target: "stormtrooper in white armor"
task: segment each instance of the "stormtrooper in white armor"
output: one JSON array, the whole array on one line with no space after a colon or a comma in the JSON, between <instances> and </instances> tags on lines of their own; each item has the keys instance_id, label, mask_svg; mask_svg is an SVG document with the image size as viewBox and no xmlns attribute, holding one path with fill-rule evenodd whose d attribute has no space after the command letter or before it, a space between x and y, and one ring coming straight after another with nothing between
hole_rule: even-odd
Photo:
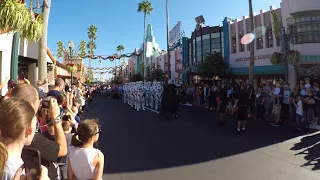
<instances>
[{"instance_id":1,"label":"stormtrooper in white armor","mask_svg":"<svg viewBox=\"0 0 320 180\"><path fill-rule=\"evenodd\" d=\"M162 95L163 91L163 87L161 83L162 82L156 82L155 88L155 92L156 96L155 97L155 107L156 111L158 109L160 104L161 104Z\"/></svg>"},{"instance_id":2,"label":"stormtrooper in white armor","mask_svg":"<svg viewBox=\"0 0 320 180\"><path fill-rule=\"evenodd\" d=\"M156 81L155 81L151 84L150 89L150 108L152 108L153 110L155 101L156 93Z\"/></svg>"},{"instance_id":3,"label":"stormtrooper in white armor","mask_svg":"<svg viewBox=\"0 0 320 180\"><path fill-rule=\"evenodd\" d=\"M151 87L152 83L150 82L145 82L144 85L145 99L145 106L150 107L150 106L151 102L150 104L151 92Z\"/></svg>"}]
</instances>

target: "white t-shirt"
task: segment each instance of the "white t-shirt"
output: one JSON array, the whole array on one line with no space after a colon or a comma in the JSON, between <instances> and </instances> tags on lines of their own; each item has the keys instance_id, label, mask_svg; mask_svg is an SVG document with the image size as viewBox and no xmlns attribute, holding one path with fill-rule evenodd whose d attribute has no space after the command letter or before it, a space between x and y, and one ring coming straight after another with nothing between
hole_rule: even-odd
<instances>
[{"instance_id":1,"label":"white t-shirt","mask_svg":"<svg viewBox=\"0 0 320 180\"><path fill-rule=\"evenodd\" d=\"M306 84L304 85L306 89L312 88L311 87L311 85L310 84Z\"/></svg>"},{"instance_id":2,"label":"white t-shirt","mask_svg":"<svg viewBox=\"0 0 320 180\"><path fill-rule=\"evenodd\" d=\"M12 180L14 177L18 169L24 164L22 159L21 158L11 157L9 156L6 163L4 171L2 178L2 180ZM24 173L25 172L21 173L24 174Z\"/></svg>"},{"instance_id":3,"label":"white t-shirt","mask_svg":"<svg viewBox=\"0 0 320 180\"><path fill-rule=\"evenodd\" d=\"M301 100L299 101L298 101L296 110L296 114L298 114L302 116L303 115L303 111L302 102Z\"/></svg>"}]
</instances>

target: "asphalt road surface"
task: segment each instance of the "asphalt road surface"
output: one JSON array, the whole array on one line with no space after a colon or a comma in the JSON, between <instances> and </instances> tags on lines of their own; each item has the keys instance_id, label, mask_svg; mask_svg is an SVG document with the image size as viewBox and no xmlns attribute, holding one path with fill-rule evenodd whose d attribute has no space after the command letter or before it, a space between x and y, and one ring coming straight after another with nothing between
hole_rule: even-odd
<instances>
[{"instance_id":1,"label":"asphalt road surface","mask_svg":"<svg viewBox=\"0 0 320 180\"><path fill-rule=\"evenodd\" d=\"M247 128L247 132L239 134L235 132L236 123L234 118L230 117L225 127L217 127L218 114L212 111L192 107L180 106L180 116L176 121L166 122L156 113L149 110L138 112L131 108L120 100L112 100L105 97L97 97L85 117L99 117L102 127L99 143L99 147L105 155L105 166L103 179L114 180L320 180L320 137L319 133L315 132L301 136L292 132L289 127L282 127L276 128L266 123L255 121L250 121Z\"/></svg>"}]
</instances>

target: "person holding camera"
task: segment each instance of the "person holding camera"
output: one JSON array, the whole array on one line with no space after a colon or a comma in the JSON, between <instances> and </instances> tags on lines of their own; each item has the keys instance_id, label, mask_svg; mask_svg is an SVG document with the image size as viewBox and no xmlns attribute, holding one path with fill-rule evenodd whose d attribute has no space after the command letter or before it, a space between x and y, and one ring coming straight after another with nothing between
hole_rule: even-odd
<instances>
[{"instance_id":1,"label":"person holding camera","mask_svg":"<svg viewBox=\"0 0 320 180\"><path fill-rule=\"evenodd\" d=\"M66 138L62 126L60 114L60 109L58 105L57 100L51 97L50 102L48 108L47 106L48 115L51 119L55 134L55 138L54 141L48 139L41 134L37 132L35 134L31 144L29 147L40 151L41 159L41 164L45 166L48 170L49 178L52 180L58 179L57 169L56 162L58 157L64 157L67 153L67 147ZM36 89L32 85L28 84L21 84L14 88L11 94L12 97L14 97L25 100L33 107L36 113L39 108L40 102L38 93Z\"/></svg>"}]
</instances>

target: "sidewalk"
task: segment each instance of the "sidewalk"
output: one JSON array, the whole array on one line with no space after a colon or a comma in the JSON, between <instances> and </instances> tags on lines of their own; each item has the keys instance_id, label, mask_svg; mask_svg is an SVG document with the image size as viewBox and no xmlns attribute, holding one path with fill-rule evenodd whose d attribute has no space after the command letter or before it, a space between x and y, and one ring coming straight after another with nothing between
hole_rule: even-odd
<instances>
[{"instance_id":1,"label":"sidewalk","mask_svg":"<svg viewBox=\"0 0 320 180\"><path fill-rule=\"evenodd\" d=\"M186 103L187 104L182 104L180 105L187 106L196 108L200 108L205 109L212 111L216 111L214 110L209 110L211 109L205 106L200 106L192 104ZM312 124L310 126L311 129L320 130L320 125Z\"/></svg>"}]
</instances>

